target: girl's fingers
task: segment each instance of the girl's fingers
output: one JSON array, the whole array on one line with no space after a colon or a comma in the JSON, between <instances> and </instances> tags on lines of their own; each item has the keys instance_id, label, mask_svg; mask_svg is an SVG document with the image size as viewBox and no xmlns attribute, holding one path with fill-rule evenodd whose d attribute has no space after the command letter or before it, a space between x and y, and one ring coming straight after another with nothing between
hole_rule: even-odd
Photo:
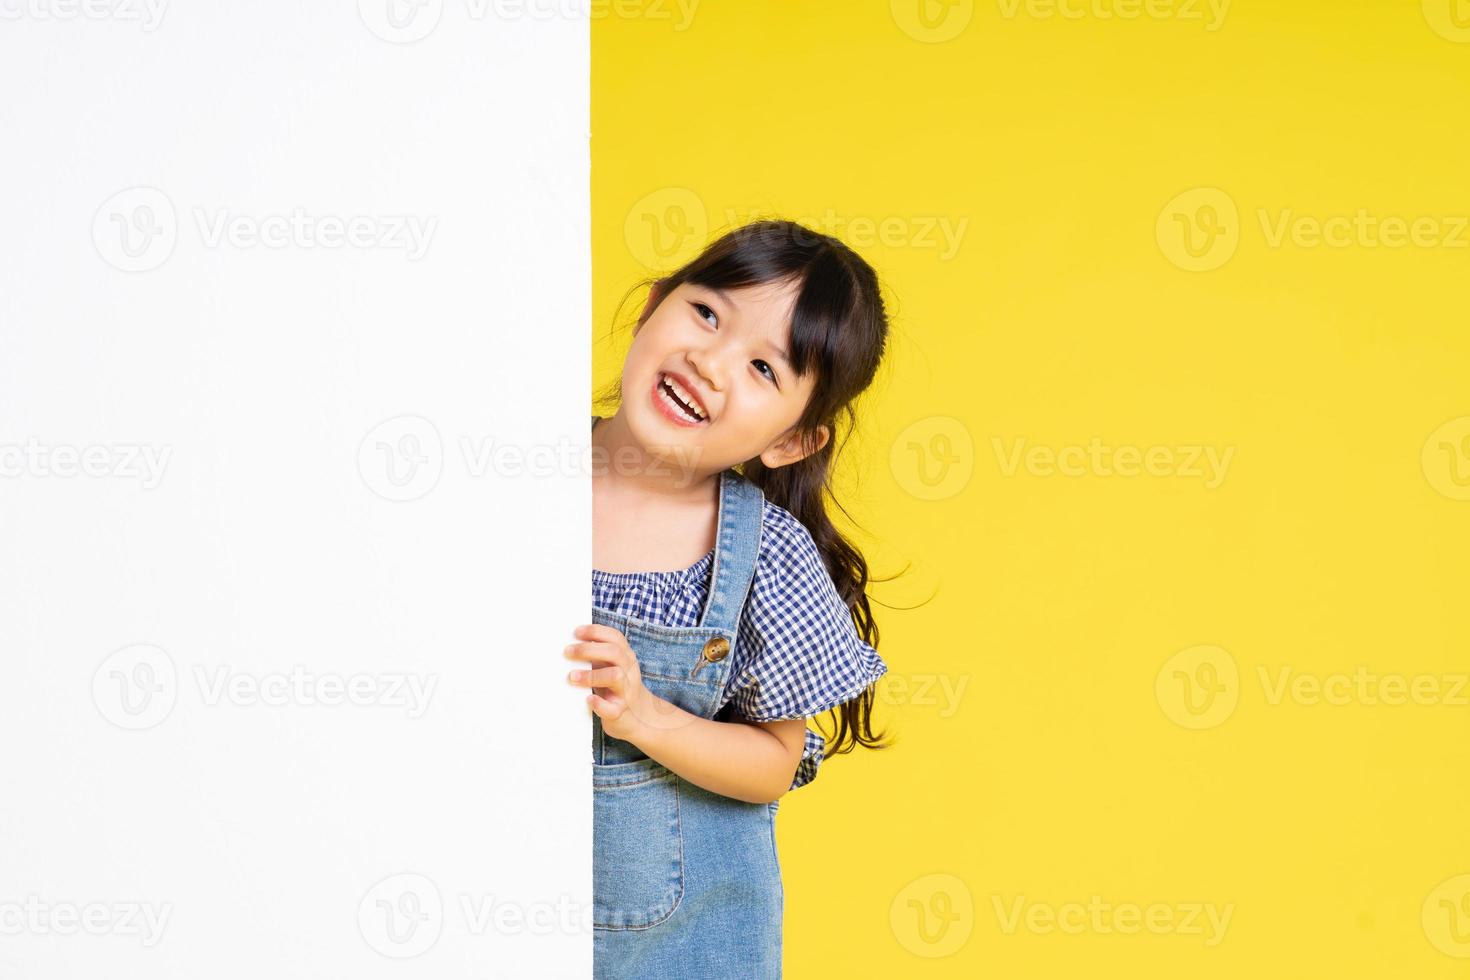
<instances>
[{"instance_id":1,"label":"girl's fingers","mask_svg":"<svg viewBox=\"0 0 1470 980\"><path fill-rule=\"evenodd\" d=\"M626 638L622 632L614 628L597 624L585 624L574 629L573 635L580 639L613 643L615 644L626 643Z\"/></svg>"},{"instance_id":2,"label":"girl's fingers","mask_svg":"<svg viewBox=\"0 0 1470 980\"><path fill-rule=\"evenodd\" d=\"M569 672L568 677L569 682L577 686L596 688L605 688L615 693L622 693L626 675L622 667L609 666L590 670L576 670Z\"/></svg>"},{"instance_id":3,"label":"girl's fingers","mask_svg":"<svg viewBox=\"0 0 1470 980\"><path fill-rule=\"evenodd\" d=\"M564 654L567 658L605 665L624 665L628 658L625 647L601 641L586 641L568 645L564 650Z\"/></svg>"},{"instance_id":4,"label":"girl's fingers","mask_svg":"<svg viewBox=\"0 0 1470 980\"><path fill-rule=\"evenodd\" d=\"M595 694L588 694L587 703L596 714L605 721L616 721L623 713L625 706L622 701L612 701Z\"/></svg>"}]
</instances>

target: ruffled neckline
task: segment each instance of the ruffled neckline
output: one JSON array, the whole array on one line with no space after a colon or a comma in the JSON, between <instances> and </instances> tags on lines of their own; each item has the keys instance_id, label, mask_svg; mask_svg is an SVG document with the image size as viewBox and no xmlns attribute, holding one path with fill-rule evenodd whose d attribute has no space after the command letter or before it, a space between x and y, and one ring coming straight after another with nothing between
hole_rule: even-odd
<instances>
[{"instance_id":1,"label":"ruffled neckline","mask_svg":"<svg viewBox=\"0 0 1470 980\"><path fill-rule=\"evenodd\" d=\"M670 584L691 581L702 581L712 563L715 552L713 548L689 567L683 569L659 571L610 572L592 568L592 577L594 582L613 584L623 584L642 581Z\"/></svg>"}]
</instances>

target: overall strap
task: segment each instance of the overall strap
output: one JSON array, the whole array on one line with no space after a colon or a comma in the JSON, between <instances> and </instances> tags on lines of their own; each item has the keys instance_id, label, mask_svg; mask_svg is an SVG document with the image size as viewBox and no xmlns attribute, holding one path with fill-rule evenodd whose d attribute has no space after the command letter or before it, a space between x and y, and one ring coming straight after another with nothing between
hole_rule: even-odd
<instances>
[{"instance_id":1,"label":"overall strap","mask_svg":"<svg viewBox=\"0 0 1470 980\"><path fill-rule=\"evenodd\" d=\"M753 583L760 543L764 496L759 488L732 469L726 468L720 476L719 512L714 561L711 582L699 626L717 628L734 634L748 594Z\"/></svg>"}]
</instances>

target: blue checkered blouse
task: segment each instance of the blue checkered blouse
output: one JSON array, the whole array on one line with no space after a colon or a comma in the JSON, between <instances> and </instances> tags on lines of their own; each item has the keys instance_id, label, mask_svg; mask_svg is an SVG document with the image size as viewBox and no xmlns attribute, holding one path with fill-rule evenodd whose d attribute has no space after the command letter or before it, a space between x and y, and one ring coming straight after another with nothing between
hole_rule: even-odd
<instances>
[{"instance_id":1,"label":"blue checkered blouse","mask_svg":"<svg viewBox=\"0 0 1470 980\"><path fill-rule=\"evenodd\" d=\"M818 549L804 525L790 512L766 499L763 506L761 542L752 589L744 606L717 717L730 711L751 722L813 717L854 698L888 670L875 648L864 642L826 569ZM604 609L673 627L697 626L709 585L714 549L686 570L616 573L592 570L593 604ZM794 789L814 779L824 754L825 738L808 728L803 755L790 788Z\"/></svg>"}]
</instances>

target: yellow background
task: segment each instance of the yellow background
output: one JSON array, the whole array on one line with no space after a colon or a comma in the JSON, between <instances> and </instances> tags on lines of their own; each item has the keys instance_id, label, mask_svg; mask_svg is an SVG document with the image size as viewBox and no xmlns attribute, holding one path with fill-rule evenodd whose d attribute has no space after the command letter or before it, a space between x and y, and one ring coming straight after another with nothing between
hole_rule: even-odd
<instances>
[{"instance_id":1,"label":"yellow background","mask_svg":"<svg viewBox=\"0 0 1470 980\"><path fill-rule=\"evenodd\" d=\"M786 893L787 977L1470 977L1470 843L1470 690L1454 688L1470 668L1470 296L1470 5L1400 2L1230 3L1073 0L1066 16L1047 3L759 2L593 4L592 152L595 382L615 378L636 305L616 306L635 279L673 267L735 221L768 214L801 219L852 242L886 280L893 317L891 353L839 475L875 576L907 573L871 589L892 681L878 719L898 733L895 748L834 759L812 785L783 798L778 827ZM1128 476L1088 461L1060 473L1035 454L1009 466L1018 439L1078 464L1089 444L1155 454L1153 471ZM1155 926L1089 913L1088 902L1136 906ZM1231 912L1223 932L1189 916L1191 903ZM1210 479L1188 455L1208 447L1229 462ZM1418 228L1418 241L1394 246L1391 219ZM1422 674L1419 703L1385 704Z\"/></svg>"}]
</instances>

